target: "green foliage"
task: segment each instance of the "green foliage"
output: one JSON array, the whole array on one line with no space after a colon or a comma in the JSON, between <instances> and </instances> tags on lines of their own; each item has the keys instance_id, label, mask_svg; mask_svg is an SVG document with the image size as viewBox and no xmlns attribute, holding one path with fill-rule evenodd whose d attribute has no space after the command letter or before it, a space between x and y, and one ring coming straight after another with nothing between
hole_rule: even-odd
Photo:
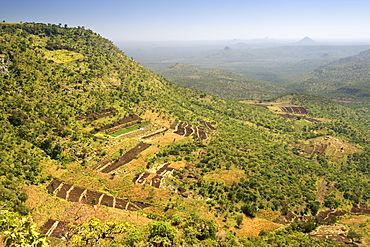
<instances>
[{"instance_id":1,"label":"green foliage","mask_svg":"<svg viewBox=\"0 0 370 247\"><path fill-rule=\"evenodd\" d=\"M322 247L329 247L342 246L341 244L337 244L332 241L333 240L314 239L301 232L296 232L288 229L286 230L282 230L267 234L258 238L241 238L241 242L242 242L244 246L258 247L261 246L296 246L309 247L313 246Z\"/></svg>"},{"instance_id":2,"label":"green foliage","mask_svg":"<svg viewBox=\"0 0 370 247\"><path fill-rule=\"evenodd\" d=\"M237 73L218 70L211 70L205 71L189 65L176 64L160 71L159 72L161 75L185 87L194 88L210 94L216 95L225 98L238 100L253 99L259 99L272 97L285 91L284 89L272 84L266 82L247 79L241 75Z\"/></svg>"},{"instance_id":3,"label":"green foliage","mask_svg":"<svg viewBox=\"0 0 370 247\"><path fill-rule=\"evenodd\" d=\"M240 214L239 213L236 217L236 224L238 228L240 228L243 222L243 216Z\"/></svg>"},{"instance_id":4,"label":"green foliage","mask_svg":"<svg viewBox=\"0 0 370 247\"><path fill-rule=\"evenodd\" d=\"M257 209L256 205L252 204L246 204L241 207L241 211L247 216L253 218L256 216L257 210Z\"/></svg>"},{"instance_id":5,"label":"green foliage","mask_svg":"<svg viewBox=\"0 0 370 247\"><path fill-rule=\"evenodd\" d=\"M138 230L133 226L127 223L103 222L96 218L92 218L80 225L72 225L69 233L70 237L67 241L69 246L80 246L87 245L96 246L101 243L108 242L112 244L117 243L122 244L125 246L133 246L141 240L141 236ZM114 238L118 235L124 235L117 240Z\"/></svg>"},{"instance_id":6,"label":"green foliage","mask_svg":"<svg viewBox=\"0 0 370 247\"><path fill-rule=\"evenodd\" d=\"M120 130L111 134L111 136L116 137L122 134L127 133L131 131L136 130L145 126L149 124L149 122L143 122L145 123L141 123L131 127Z\"/></svg>"},{"instance_id":7,"label":"green foliage","mask_svg":"<svg viewBox=\"0 0 370 247\"><path fill-rule=\"evenodd\" d=\"M50 246L45 236L40 234L37 230L36 224L33 221L31 217L23 217L16 213L11 212L6 210L0 210L0 237L2 235L5 246L11 246L34 247L39 247Z\"/></svg>"},{"instance_id":8,"label":"green foliage","mask_svg":"<svg viewBox=\"0 0 370 247\"><path fill-rule=\"evenodd\" d=\"M148 246L156 246L160 247L169 246L174 246L177 242L178 241L176 238L177 232L176 230L172 228L170 224L165 222L152 222L147 225L148 234L147 239L144 243Z\"/></svg>"},{"instance_id":9,"label":"green foliage","mask_svg":"<svg viewBox=\"0 0 370 247\"><path fill-rule=\"evenodd\" d=\"M308 233L312 231L316 228L316 224L314 222L308 221L309 222L301 221L296 221L292 223L291 223L289 227L294 231L300 231L298 232Z\"/></svg>"}]
</instances>

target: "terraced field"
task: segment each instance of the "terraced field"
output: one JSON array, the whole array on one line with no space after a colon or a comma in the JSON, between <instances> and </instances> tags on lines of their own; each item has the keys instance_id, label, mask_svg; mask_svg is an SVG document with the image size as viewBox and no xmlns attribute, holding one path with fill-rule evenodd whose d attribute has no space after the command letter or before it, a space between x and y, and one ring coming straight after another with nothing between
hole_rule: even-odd
<instances>
[{"instance_id":1,"label":"terraced field","mask_svg":"<svg viewBox=\"0 0 370 247\"><path fill-rule=\"evenodd\" d=\"M135 211L143 209L149 206L143 203L134 202L130 202L126 200L119 198L114 197L100 192L94 191L64 183L60 180L54 179L47 185L47 189L49 193L55 195L60 198L64 199L68 201L81 203L91 205L102 205L115 208L128 210Z\"/></svg>"}]
</instances>

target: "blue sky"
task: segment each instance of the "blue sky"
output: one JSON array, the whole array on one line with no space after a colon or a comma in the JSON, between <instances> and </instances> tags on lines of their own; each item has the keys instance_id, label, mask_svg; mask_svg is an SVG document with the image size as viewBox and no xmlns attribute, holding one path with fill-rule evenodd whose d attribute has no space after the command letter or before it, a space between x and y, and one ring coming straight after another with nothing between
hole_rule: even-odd
<instances>
[{"instance_id":1,"label":"blue sky","mask_svg":"<svg viewBox=\"0 0 370 247\"><path fill-rule=\"evenodd\" d=\"M0 9L0 20L12 22L29 22L60 23L72 26L84 26L113 41L146 41L169 40L209 40L250 39L269 37L275 39L298 39L308 36L316 40L353 40L370 41L370 0L350 0L346 1L336 0L284 0L280 1L266 0L223 0L136 0L132 1L124 0L92 0L88 1L70 0L59 1L47 0L3 0Z\"/></svg>"}]
</instances>

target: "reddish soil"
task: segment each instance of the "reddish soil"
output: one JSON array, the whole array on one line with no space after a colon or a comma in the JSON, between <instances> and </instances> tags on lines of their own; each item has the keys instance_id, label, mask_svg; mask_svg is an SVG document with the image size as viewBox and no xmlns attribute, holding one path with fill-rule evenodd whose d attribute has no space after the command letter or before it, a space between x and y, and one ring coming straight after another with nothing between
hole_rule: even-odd
<instances>
[{"instance_id":1,"label":"reddish soil","mask_svg":"<svg viewBox=\"0 0 370 247\"><path fill-rule=\"evenodd\" d=\"M113 207L113 202L114 200L112 196L109 196L104 194L104 195L102 199L100 204L103 205L110 207Z\"/></svg>"},{"instance_id":2,"label":"reddish soil","mask_svg":"<svg viewBox=\"0 0 370 247\"><path fill-rule=\"evenodd\" d=\"M129 202L128 202L125 200L118 198L116 200L115 208L122 209L126 209L126 207Z\"/></svg>"},{"instance_id":3,"label":"reddish soil","mask_svg":"<svg viewBox=\"0 0 370 247\"><path fill-rule=\"evenodd\" d=\"M164 175L168 172L170 172L174 170L175 169L171 168L167 167L171 164L169 163L166 164L159 169L156 173L163 176Z\"/></svg>"},{"instance_id":4,"label":"reddish soil","mask_svg":"<svg viewBox=\"0 0 370 247\"><path fill-rule=\"evenodd\" d=\"M146 183L146 178L150 176L150 173L146 172L142 173L139 175L140 176L136 178L134 182L142 184Z\"/></svg>"},{"instance_id":5,"label":"reddish soil","mask_svg":"<svg viewBox=\"0 0 370 247\"><path fill-rule=\"evenodd\" d=\"M164 129L164 130L151 134L141 137L143 139L147 139L155 136L158 135L165 133L167 130L168 129Z\"/></svg>"},{"instance_id":6,"label":"reddish soil","mask_svg":"<svg viewBox=\"0 0 370 247\"><path fill-rule=\"evenodd\" d=\"M202 129L198 128L198 138L203 139L203 140L207 139L207 135L205 131Z\"/></svg>"},{"instance_id":7,"label":"reddish soil","mask_svg":"<svg viewBox=\"0 0 370 247\"><path fill-rule=\"evenodd\" d=\"M114 132L119 130L125 128L132 126L141 122L141 118L135 115L129 115L122 119L121 119L116 122L109 124L107 124L99 128L93 129L95 130L91 133L96 133L100 131L103 131L108 130L113 128L115 129L110 131L113 132Z\"/></svg>"},{"instance_id":8,"label":"reddish soil","mask_svg":"<svg viewBox=\"0 0 370 247\"><path fill-rule=\"evenodd\" d=\"M70 47L64 46L58 46L46 45L45 47L46 49L51 51L58 50L65 50L72 51L76 51L76 49Z\"/></svg>"},{"instance_id":9,"label":"reddish soil","mask_svg":"<svg viewBox=\"0 0 370 247\"><path fill-rule=\"evenodd\" d=\"M211 125L216 124L216 122L212 122L200 121L200 123L208 128L208 129L215 130L215 129L216 128Z\"/></svg>"},{"instance_id":10,"label":"reddish soil","mask_svg":"<svg viewBox=\"0 0 370 247\"><path fill-rule=\"evenodd\" d=\"M116 114L118 112L117 109L112 107L112 108L105 109L97 113L86 114L82 114L82 115L76 117L76 120L81 120L86 119L90 121L93 121L99 119Z\"/></svg>"},{"instance_id":11,"label":"reddish soil","mask_svg":"<svg viewBox=\"0 0 370 247\"><path fill-rule=\"evenodd\" d=\"M97 205L99 201L99 199L103 194L104 193L93 191L87 190L87 192L83 197L81 201L82 202L85 204Z\"/></svg>"},{"instance_id":12,"label":"reddish soil","mask_svg":"<svg viewBox=\"0 0 370 247\"><path fill-rule=\"evenodd\" d=\"M101 170L99 170L103 173L108 173L122 166L131 161L139 154L143 151L150 147L152 145L145 143L140 143L135 146L135 147L131 149L120 157L119 159L115 161L111 164L105 167Z\"/></svg>"},{"instance_id":13,"label":"reddish soil","mask_svg":"<svg viewBox=\"0 0 370 247\"><path fill-rule=\"evenodd\" d=\"M162 177L163 176L157 175L154 177L153 178L151 182L151 186L152 186L156 188L160 188L161 180L164 178Z\"/></svg>"},{"instance_id":14,"label":"reddish soil","mask_svg":"<svg viewBox=\"0 0 370 247\"><path fill-rule=\"evenodd\" d=\"M136 202L134 203L135 205L138 209L139 210L143 209L149 206L143 203Z\"/></svg>"},{"instance_id":15,"label":"reddish soil","mask_svg":"<svg viewBox=\"0 0 370 247\"><path fill-rule=\"evenodd\" d=\"M285 112L300 114L307 114L308 112L306 108L304 107L280 107L281 110Z\"/></svg>"},{"instance_id":16,"label":"reddish soil","mask_svg":"<svg viewBox=\"0 0 370 247\"><path fill-rule=\"evenodd\" d=\"M330 210L320 211L318 214L318 219L319 223L327 223L329 220L331 215L332 216L338 217L343 216L347 214L347 212L343 210L336 210L328 209Z\"/></svg>"},{"instance_id":17,"label":"reddish soil","mask_svg":"<svg viewBox=\"0 0 370 247\"><path fill-rule=\"evenodd\" d=\"M204 130L203 129L196 126L191 125L185 122L181 122L177 125L175 133L182 136L187 137L193 134L194 134L193 137L195 139L207 139L207 136Z\"/></svg>"},{"instance_id":18,"label":"reddish soil","mask_svg":"<svg viewBox=\"0 0 370 247\"><path fill-rule=\"evenodd\" d=\"M74 202L79 202L79 199L84 191L86 190L86 194L82 196L81 203L91 205L104 205L109 207L113 207L114 197L98 192L89 190L79 187L75 187L72 189L68 198L66 198L66 192L73 186L68 184L63 184L62 188L61 188L57 194L57 196L63 199ZM119 198L115 198L116 202L115 208L126 209L127 201L123 199ZM142 209L149 206L142 203L134 203L132 207L128 207L128 210L134 211ZM49 183L48 188L50 188L53 186L50 184L57 184L62 182L56 179ZM51 194L55 191L48 189ZM100 198L102 198L101 200L100 202Z\"/></svg>"},{"instance_id":19,"label":"reddish soil","mask_svg":"<svg viewBox=\"0 0 370 247\"><path fill-rule=\"evenodd\" d=\"M47 189L49 193L54 193L54 192L58 187L59 186L62 184L62 181L56 179L52 180L47 186Z\"/></svg>"},{"instance_id":20,"label":"reddish soil","mask_svg":"<svg viewBox=\"0 0 370 247\"><path fill-rule=\"evenodd\" d=\"M177 127L177 130L173 133L175 133L182 136L185 134L185 126L188 124L184 122L180 122Z\"/></svg>"},{"instance_id":21,"label":"reddish soil","mask_svg":"<svg viewBox=\"0 0 370 247\"><path fill-rule=\"evenodd\" d=\"M307 121L315 123L319 123L323 121L317 119L305 117L306 116L299 116L288 114L277 114L283 117L284 118L291 119L295 119L295 120L299 119L303 119Z\"/></svg>"},{"instance_id":22,"label":"reddish soil","mask_svg":"<svg viewBox=\"0 0 370 247\"><path fill-rule=\"evenodd\" d=\"M351 213L367 214L370 214L370 205L368 205L364 203L360 203L359 207L352 207L351 209Z\"/></svg>"},{"instance_id":23,"label":"reddish soil","mask_svg":"<svg viewBox=\"0 0 370 247\"><path fill-rule=\"evenodd\" d=\"M185 128L185 135L183 136L187 137L191 135L194 131L192 128L193 126L189 124L187 124Z\"/></svg>"},{"instance_id":24,"label":"reddish soil","mask_svg":"<svg viewBox=\"0 0 370 247\"><path fill-rule=\"evenodd\" d=\"M56 195L61 198L66 199L67 199L66 196L67 196L67 192L72 186L73 185L65 184L64 184L57 193Z\"/></svg>"},{"instance_id":25,"label":"reddish soil","mask_svg":"<svg viewBox=\"0 0 370 247\"><path fill-rule=\"evenodd\" d=\"M79 201L81 195L85 190L84 188L76 187L74 187L72 191L70 191L68 199L68 201L76 202L80 202Z\"/></svg>"},{"instance_id":26,"label":"reddish soil","mask_svg":"<svg viewBox=\"0 0 370 247\"><path fill-rule=\"evenodd\" d=\"M45 234L50 237L60 238L65 237L69 230L68 223L63 222L59 222L54 220L49 219L44 225L41 229L41 231L44 235ZM51 229L52 228L54 229Z\"/></svg>"}]
</instances>

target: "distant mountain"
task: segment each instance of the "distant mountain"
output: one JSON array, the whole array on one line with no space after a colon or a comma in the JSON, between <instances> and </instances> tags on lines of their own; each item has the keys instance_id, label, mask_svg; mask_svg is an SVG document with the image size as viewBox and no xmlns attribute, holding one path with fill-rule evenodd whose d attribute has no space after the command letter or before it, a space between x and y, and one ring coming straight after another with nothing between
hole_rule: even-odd
<instances>
[{"instance_id":1,"label":"distant mountain","mask_svg":"<svg viewBox=\"0 0 370 247\"><path fill-rule=\"evenodd\" d=\"M297 42L296 43L296 44L301 45L313 45L317 44L317 42L306 36L307 37L305 37L299 41Z\"/></svg>"}]
</instances>

